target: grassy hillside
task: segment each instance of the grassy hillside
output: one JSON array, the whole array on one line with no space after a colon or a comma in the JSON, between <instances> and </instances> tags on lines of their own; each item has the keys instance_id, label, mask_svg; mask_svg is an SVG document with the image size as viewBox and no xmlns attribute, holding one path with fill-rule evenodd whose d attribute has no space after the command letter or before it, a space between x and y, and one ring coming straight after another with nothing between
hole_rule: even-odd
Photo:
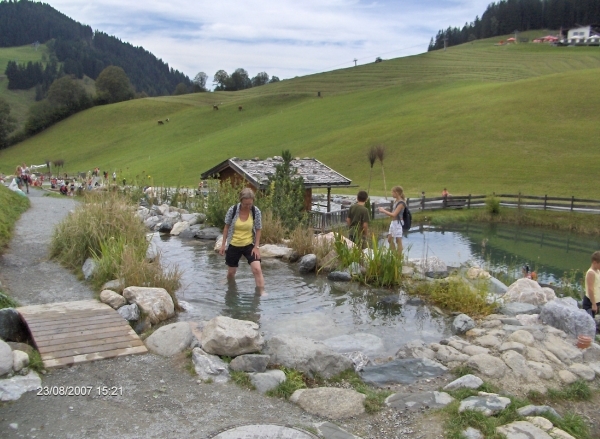
<instances>
[{"instance_id":1,"label":"grassy hillside","mask_svg":"<svg viewBox=\"0 0 600 439\"><path fill-rule=\"evenodd\" d=\"M30 61L35 62L41 62L43 55L47 52L46 45L41 45L36 49L30 45L25 46L6 48L0 48L0 97L4 98L9 104L11 108L11 115L17 119L19 129L22 126L29 108L35 101L35 89L25 90L8 90L8 80L5 74L6 67L9 61L16 61L20 64L25 64Z\"/></svg>"},{"instance_id":2,"label":"grassy hillside","mask_svg":"<svg viewBox=\"0 0 600 439\"><path fill-rule=\"evenodd\" d=\"M368 147L379 142L388 148L384 163L388 189L399 183L413 196L423 191L437 194L445 185L451 193L470 193L520 191L525 193L598 197L593 184L598 165L597 140L599 136L600 93L597 83L600 72L600 51L596 48L560 48L530 44L496 46L489 40L441 51L295 79L234 93L209 93L139 100L91 109L72 117L29 140L0 153L0 171L8 173L22 160L39 165L46 160L65 159L67 172L86 171L98 166L131 180L149 174L153 183L196 186L200 173L229 157L266 157L280 154L282 149L290 149L294 155L316 157L366 189L369 180ZM380 166L376 163L370 192L383 195L383 181ZM171 122L159 126L155 121L169 117ZM220 104L218 112L211 109L214 103ZM324 98L315 97L319 90Z\"/></svg>"}]
</instances>

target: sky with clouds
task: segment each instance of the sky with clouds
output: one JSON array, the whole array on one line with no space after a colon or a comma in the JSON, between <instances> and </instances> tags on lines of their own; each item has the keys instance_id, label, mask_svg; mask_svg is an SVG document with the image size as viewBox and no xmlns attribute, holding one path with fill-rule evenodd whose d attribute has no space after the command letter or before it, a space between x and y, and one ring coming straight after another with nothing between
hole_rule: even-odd
<instances>
[{"instance_id":1,"label":"sky with clouds","mask_svg":"<svg viewBox=\"0 0 600 439\"><path fill-rule=\"evenodd\" d=\"M439 30L473 21L476 15L481 16L491 0L301 0L215 0L166 0L45 0L54 8L75 20L136 46L141 46L191 78L201 71L208 75L210 85L216 71L223 69L229 73L240 67L248 71L251 77L263 71L283 79L347 67L354 65L373 62L377 56L386 60L426 52L431 37Z\"/></svg>"}]
</instances>

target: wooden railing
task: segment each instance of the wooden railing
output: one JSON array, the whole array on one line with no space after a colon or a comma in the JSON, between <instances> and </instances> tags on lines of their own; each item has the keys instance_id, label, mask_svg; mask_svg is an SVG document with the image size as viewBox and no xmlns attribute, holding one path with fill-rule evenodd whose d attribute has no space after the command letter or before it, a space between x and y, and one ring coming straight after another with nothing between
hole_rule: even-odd
<instances>
[{"instance_id":1,"label":"wooden railing","mask_svg":"<svg viewBox=\"0 0 600 439\"><path fill-rule=\"evenodd\" d=\"M493 194L499 201L501 206L515 208L566 211L600 214L600 200L586 199L580 199L573 197L561 197L539 196L519 194ZM450 209L459 209L485 206L487 195L468 195L462 196L408 198L407 205L411 211ZM312 227L323 232L330 231L333 227L345 224L348 212L348 208L331 212L323 212L313 211L309 212ZM393 205L393 201L371 203L371 218L383 218L387 215L379 213L378 208L383 207L390 210Z\"/></svg>"}]
</instances>

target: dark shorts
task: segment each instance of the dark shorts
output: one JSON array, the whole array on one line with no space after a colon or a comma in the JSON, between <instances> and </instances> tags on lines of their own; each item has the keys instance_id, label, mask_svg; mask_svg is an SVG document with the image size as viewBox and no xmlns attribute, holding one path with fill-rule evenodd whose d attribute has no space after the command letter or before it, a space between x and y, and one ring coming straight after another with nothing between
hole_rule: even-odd
<instances>
[{"instance_id":1,"label":"dark shorts","mask_svg":"<svg viewBox=\"0 0 600 439\"><path fill-rule=\"evenodd\" d=\"M225 261L227 266L232 267L239 267L239 262L242 256L246 258L249 264L255 261L261 262L261 259L255 258L252 252L254 245L250 243L248 246L242 247L238 247L231 245L229 245L226 251L225 256Z\"/></svg>"},{"instance_id":2,"label":"dark shorts","mask_svg":"<svg viewBox=\"0 0 600 439\"><path fill-rule=\"evenodd\" d=\"M596 313L592 311L592 303L590 299L586 296L584 296L583 299L582 305L583 309L590 312L593 318L596 314ZM597 304L600 308L600 302L599 302Z\"/></svg>"}]
</instances>

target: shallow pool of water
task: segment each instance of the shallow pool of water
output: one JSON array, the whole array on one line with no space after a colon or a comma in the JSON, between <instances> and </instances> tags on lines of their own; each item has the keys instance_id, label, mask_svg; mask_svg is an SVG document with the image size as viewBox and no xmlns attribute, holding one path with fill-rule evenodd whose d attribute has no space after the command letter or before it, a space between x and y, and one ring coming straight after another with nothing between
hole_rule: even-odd
<instances>
[{"instance_id":1,"label":"shallow pool of water","mask_svg":"<svg viewBox=\"0 0 600 439\"><path fill-rule=\"evenodd\" d=\"M154 235L153 240L159 247L166 264L177 264L183 273L182 287L178 292L179 299L188 302L193 308L179 315L180 320L203 321L221 315L258 322L266 337L281 334L304 336L320 340L348 334L365 333L379 337L382 342L372 346L371 356L393 355L400 346L413 339L421 339L427 342L438 341L449 334L451 318L441 316L416 299L407 297L395 289L373 289L354 283L336 283L328 281L324 275L299 274L296 264L288 264L275 259L264 259L263 264L267 295L262 297L255 293L254 279L248 265L241 261L236 280L227 282L224 258L213 251L214 242L192 240L188 241L174 237ZM451 266L458 266L469 261L511 276L519 276L521 266L526 263L538 272L541 282L558 282L566 271L587 269L592 252L600 248L600 241L565 233L502 225L461 225L441 228L434 227L415 229L403 240L410 258L437 256Z\"/></svg>"}]
</instances>

